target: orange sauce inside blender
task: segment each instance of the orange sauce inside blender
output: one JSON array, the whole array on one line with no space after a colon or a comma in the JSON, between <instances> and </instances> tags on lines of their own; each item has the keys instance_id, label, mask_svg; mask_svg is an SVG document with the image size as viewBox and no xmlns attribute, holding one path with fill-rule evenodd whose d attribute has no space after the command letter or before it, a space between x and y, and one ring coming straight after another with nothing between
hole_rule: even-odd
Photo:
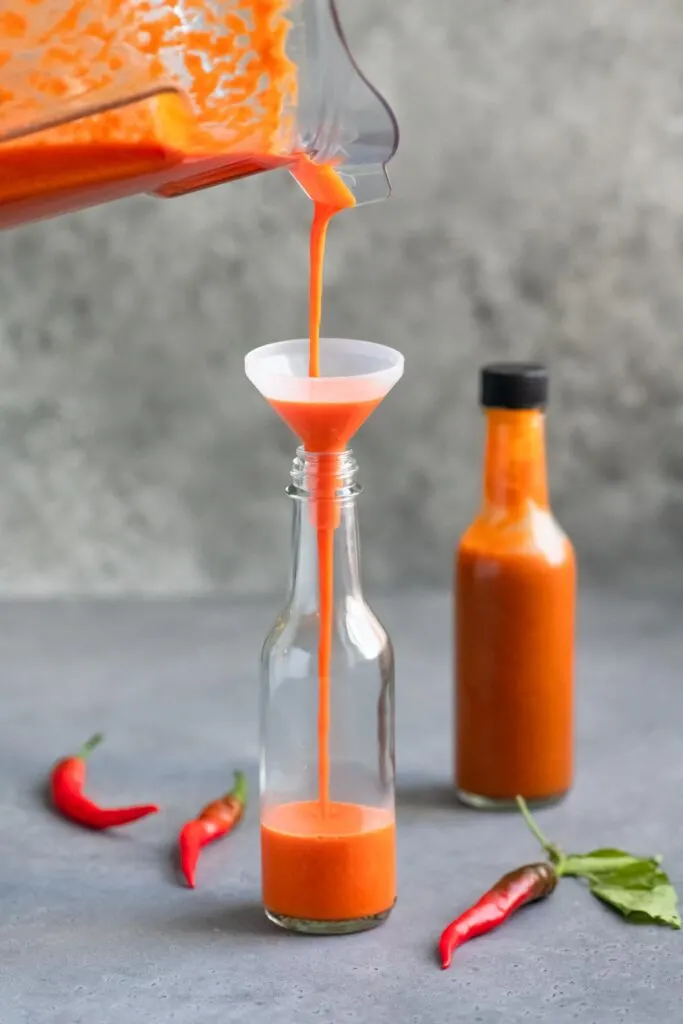
<instances>
[{"instance_id":1,"label":"orange sauce inside blender","mask_svg":"<svg viewBox=\"0 0 683 1024\"><path fill-rule=\"evenodd\" d=\"M298 71L286 53L289 0L234 0L229 9L201 0L159 6L148 0L103 0L101 7L88 0L75 0L60 18L42 9L44 0L31 0L30 7L17 0L17 10L0 14L0 137L31 123L48 125L32 134L7 138L0 144L0 228L145 191L172 197L269 168L294 164L290 141ZM171 50L182 64L183 95L173 91L161 55ZM81 95L103 112L54 125L55 119L75 113ZM131 103L134 98L168 86L168 91ZM27 52L36 65L26 72Z\"/></svg>"}]
</instances>

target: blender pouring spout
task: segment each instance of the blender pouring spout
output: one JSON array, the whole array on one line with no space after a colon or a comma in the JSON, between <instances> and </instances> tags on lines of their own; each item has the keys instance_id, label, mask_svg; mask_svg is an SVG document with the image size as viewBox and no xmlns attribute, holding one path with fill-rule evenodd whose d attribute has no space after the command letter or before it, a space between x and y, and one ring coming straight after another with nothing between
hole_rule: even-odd
<instances>
[{"instance_id":1,"label":"blender pouring spout","mask_svg":"<svg viewBox=\"0 0 683 1024\"><path fill-rule=\"evenodd\" d=\"M353 201L342 205L362 205L387 199L391 193L391 185L386 167L398 149L399 139L398 122L389 103L363 73L354 59L343 28L335 0L305 0L306 23L313 59L300 83L299 104L300 127L304 148L314 166L324 165L334 170L342 187L353 196ZM320 201L317 180L298 165L293 170L294 176L312 201Z\"/></svg>"}]
</instances>

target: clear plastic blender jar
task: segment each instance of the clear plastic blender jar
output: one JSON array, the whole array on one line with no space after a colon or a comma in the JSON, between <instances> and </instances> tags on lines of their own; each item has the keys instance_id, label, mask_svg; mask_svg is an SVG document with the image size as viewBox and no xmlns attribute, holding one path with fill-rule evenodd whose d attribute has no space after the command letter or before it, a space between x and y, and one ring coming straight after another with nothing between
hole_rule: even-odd
<instances>
[{"instance_id":1,"label":"clear plastic blender jar","mask_svg":"<svg viewBox=\"0 0 683 1024\"><path fill-rule=\"evenodd\" d=\"M345 41L334 0L119 0L12 0L11 9L0 12L0 227L73 210L142 191L169 198L275 167L290 167L309 194L316 189L316 168L332 169L359 203L385 198L390 191L384 168L398 146L397 124L388 105L357 69Z\"/></svg>"}]
</instances>

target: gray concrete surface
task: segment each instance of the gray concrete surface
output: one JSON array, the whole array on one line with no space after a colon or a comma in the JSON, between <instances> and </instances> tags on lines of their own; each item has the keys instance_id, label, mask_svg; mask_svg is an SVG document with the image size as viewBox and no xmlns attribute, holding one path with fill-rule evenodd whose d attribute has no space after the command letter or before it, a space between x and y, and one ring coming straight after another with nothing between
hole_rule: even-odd
<instances>
[{"instance_id":1,"label":"gray concrete surface","mask_svg":"<svg viewBox=\"0 0 683 1024\"><path fill-rule=\"evenodd\" d=\"M256 786L256 652L272 610L262 604L208 600L190 602L6 603L0 607L1 696L0 751L0 1018L3 1024L212 1024L219 1021L255 1024L409 1024L413 1022L462 1021L468 1024L646 1024L681 1020L681 933L626 924L567 879L549 902L524 911L503 929L462 949L447 975L434 962L434 942L444 924L504 871L539 852L517 815L481 815L455 807L450 787L448 600L415 592L378 604L397 646L399 809L399 902L387 926L361 936L326 940L289 937L266 925L259 907L258 830L255 809L230 839L204 852L196 891L179 887L171 858L174 837L185 816L226 785L234 767L244 765ZM612 844L643 853L660 851L678 889L683 887L680 732L683 709L680 597L666 601L594 591L583 595L578 664L578 779L567 803L538 815L545 832L574 851ZM89 834L53 817L43 805L41 787L48 764L101 727L109 736L91 764L91 790L103 799L157 799L165 811L119 835Z\"/></svg>"},{"instance_id":2,"label":"gray concrete surface","mask_svg":"<svg viewBox=\"0 0 683 1024\"><path fill-rule=\"evenodd\" d=\"M604 574L618 561L676 563L683 545L683 341L682 79L683 10L677 0L578 0L560 5L540 0L384 0L339 4L359 61L396 107L402 129L402 146L393 165L395 196L388 204L347 214L331 230L325 300L326 331L394 343L407 354L407 378L357 442L368 488L365 506L366 574L379 585L448 581L450 546L472 511L478 486L480 439L475 401L477 365L492 357L546 356L553 367L552 476L557 509L584 556L584 570ZM284 573L287 507L280 499L292 441L242 379L242 357L253 345L306 331L307 202L286 174L278 172L173 203L142 198L4 234L0 241L0 590L6 593L227 588L235 593L265 591Z\"/></svg>"}]
</instances>

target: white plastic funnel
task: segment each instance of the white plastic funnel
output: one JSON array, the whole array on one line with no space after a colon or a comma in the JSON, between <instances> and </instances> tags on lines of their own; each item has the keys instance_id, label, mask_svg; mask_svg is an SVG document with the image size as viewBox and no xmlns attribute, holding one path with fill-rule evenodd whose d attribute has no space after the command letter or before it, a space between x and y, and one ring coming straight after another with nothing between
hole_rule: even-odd
<instances>
[{"instance_id":1,"label":"white plastic funnel","mask_svg":"<svg viewBox=\"0 0 683 1024\"><path fill-rule=\"evenodd\" d=\"M320 403L383 399L402 376L404 367L404 358L397 350L376 343L350 339L320 338L320 377L309 377L309 339L287 340L266 345L251 351L245 358L245 374L268 401L306 402Z\"/></svg>"},{"instance_id":2,"label":"white plastic funnel","mask_svg":"<svg viewBox=\"0 0 683 1024\"><path fill-rule=\"evenodd\" d=\"M344 447L356 431L402 376L405 358L397 351L384 345L359 340L322 338L320 342L320 377L309 377L309 339L297 339L273 343L254 350L245 357L245 372L247 377L276 410L309 450L332 451Z\"/></svg>"}]
</instances>

